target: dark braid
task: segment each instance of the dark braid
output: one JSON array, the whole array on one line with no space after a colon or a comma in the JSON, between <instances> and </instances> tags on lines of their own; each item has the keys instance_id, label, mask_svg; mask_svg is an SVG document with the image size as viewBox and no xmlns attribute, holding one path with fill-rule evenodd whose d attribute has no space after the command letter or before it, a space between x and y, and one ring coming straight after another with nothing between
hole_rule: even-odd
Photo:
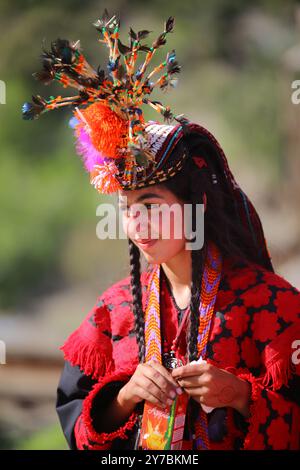
<instances>
[{"instance_id":1,"label":"dark braid","mask_svg":"<svg viewBox=\"0 0 300 470\"><path fill-rule=\"evenodd\" d=\"M202 276L203 266L203 248L199 250L192 250L191 254L192 268L191 298L190 303L190 318L188 331L189 331L187 339L188 357L190 362L198 359L197 341L199 325L199 318L200 288Z\"/></svg>"},{"instance_id":2,"label":"dark braid","mask_svg":"<svg viewBox=\"0 0 300 470\"><path fill-rule=\"evenodd\" d=\"M198 354L197 341L199 325L199 313L200 297L202 276L204 265L204 254L206 247L205 242L201 249L191 250L191 258L192 276L191 289L190 312L190 317L187 340L188 356L190 362L198 359ZM190 174L191 201L194 206L192 212L192 230L195 234L196 228L196 204L203 203L203 196L199 195L195 187L194 191L193 179L193 175Z\"/></svg>"},{"instance_id":3,"label":"dark braid","mask_svg":"<svg viewBox=\"0 0 300 470\"><path fill-rule=\"evenodd\" d=\"M188 360L191 362L198 359L198 341L199 319L199 310L201 286L204 263L204 254L206 246L205 243L200 250L191 250L192 270L191 299L190 304L190 319L188 329L187 344ZM192 433L195 433L195 424L199 411L199 404L194 400L189 400L188 409L187 413L189 414Z\"/></svg>"},{"instance_id":4,"label":"dark braid","mask_svg":"<svg viewBox=\"0 0 300 470\"><path fill-rule=\"evenodd\" d=\"M139 350L139 362L143 364L145 357L145 349L144 314L142 306L142 290L140 276L140 252L137 246L129 238L129 254L130 266L131 284L131 288L133 300L133 310L135 321L135 332Z\"/></svg>"}]
</instances>

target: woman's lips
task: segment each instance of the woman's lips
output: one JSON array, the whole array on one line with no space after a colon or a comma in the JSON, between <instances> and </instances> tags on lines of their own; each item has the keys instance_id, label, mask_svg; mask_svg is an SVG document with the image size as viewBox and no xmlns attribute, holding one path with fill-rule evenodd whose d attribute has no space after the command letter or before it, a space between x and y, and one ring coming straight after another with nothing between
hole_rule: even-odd
<instances>
[{"instance_id":1,"label":"woman's lips","mask_svg":"<svg viewBox=\"0 0 300 470\"><path fill-rule=\"evenodd\" d=\"M157 241L157 239L138 239L140 240L135 239L136 243L142 248L148 248L154 245Z\"/></svg>"}]
</instances>

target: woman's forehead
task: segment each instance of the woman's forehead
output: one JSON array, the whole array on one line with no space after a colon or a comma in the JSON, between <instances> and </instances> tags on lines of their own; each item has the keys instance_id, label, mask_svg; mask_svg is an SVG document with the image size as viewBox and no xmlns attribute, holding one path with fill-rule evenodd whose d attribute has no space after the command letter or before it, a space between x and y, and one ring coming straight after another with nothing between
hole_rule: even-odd
<instances>
[{"instance_id":1,"label":"woman's forehead","mask_svg":"<svg viewBox=\"0 0 300 470\"><path fill-rule=\"evenodd\" d=\"M144 200L148 198L154 198L165 199L168 193L168 189L163 188L156 185L152 186L135 190L118 190L118 197L121 202L127 198L128 203L142 202Z\"/></svg>"}]
</instances>

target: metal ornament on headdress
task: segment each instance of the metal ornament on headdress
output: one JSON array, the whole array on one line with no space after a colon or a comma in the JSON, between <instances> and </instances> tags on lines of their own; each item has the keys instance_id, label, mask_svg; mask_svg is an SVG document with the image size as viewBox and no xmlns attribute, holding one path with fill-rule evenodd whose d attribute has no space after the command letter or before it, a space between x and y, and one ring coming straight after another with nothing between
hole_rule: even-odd
<instances>
[{"instance_id":1,"label":"metal ornament on headdress","mask_svg":"<svg viewBox=\"0 0 300 470\"><path fill-rule=\"evenodd\" d=\"M68 97L57 96L46 99L38 95L32 97L32 102L23 104L23 118L27 120L35 119L47 111L68 106L74 107L74 117L69 121L77 138L77 152L81 155L86 169L90 174L90 180L99 192L106 193L114 192L122 187L131 189L135 187L137 176L145 173L149 166L155 168L155 155L149 146L149 136L145 129L146 125L141 107L146 104L160 113L168 124L174 119L182 123L182 115L174 116L169 107L148 98L156 87L165 90L176 85L176 76L180 71L174 50L168 53L165 60L160 64L147 72L150 63L156 51L166 43L166 36L174 30L174 17L169 17L165 23L163 31L150 47L142 42L151 32L145 29L137 32L130 28L128 46L122 43L119 37L120 21L116 15L110 17L106 9L103 16L93 24L103 37L99 40L109 48L108 77L99 66L96 71L87 61L80 48L80 43L61 39L52 42L50 51L42 50L43 71L33 74L35 78L47 85L54 81L60 82L64 88L69 87L79 90L77 95ZM146 54L143 63L137 67L137 60L140 54ZM153 79L158 72L163 72L159 78Z\"/></svg>"}]
</instances>

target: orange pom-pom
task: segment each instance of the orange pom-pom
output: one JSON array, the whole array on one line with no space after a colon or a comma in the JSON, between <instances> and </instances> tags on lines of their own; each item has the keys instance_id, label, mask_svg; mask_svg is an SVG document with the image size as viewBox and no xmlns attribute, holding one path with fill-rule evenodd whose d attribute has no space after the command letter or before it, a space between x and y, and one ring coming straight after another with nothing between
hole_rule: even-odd
<instances>
[{"instance_id":1,"label":"orange pom-pom","mask_svg":"<svg viewBox=\"0 0 300 470\"><path fill-rule=\"evenodd\" d=\"M117 172L117 168L112 160L110 163L105 163L102 165L95 165L93 170L90 174L90 181L97 191L101 193L108 194L113 193L117 191L122 188L115 176Z\"/></svg>"},{"instance_id":2,"label":"orange pom-pom","mask_svg":"<svg viewBox=\"0 0 300 470\"><path fill-rule=\"evenodd\" d=\"M107 106L99 102L96 102L86 108L80 110L84 117L90 129L90 136L93 146L105 156L112 158L120 158L120 154L118 150L124 147L127 147L128 131L128 122L119 116Z\"/></svg>"}]
</instances>

